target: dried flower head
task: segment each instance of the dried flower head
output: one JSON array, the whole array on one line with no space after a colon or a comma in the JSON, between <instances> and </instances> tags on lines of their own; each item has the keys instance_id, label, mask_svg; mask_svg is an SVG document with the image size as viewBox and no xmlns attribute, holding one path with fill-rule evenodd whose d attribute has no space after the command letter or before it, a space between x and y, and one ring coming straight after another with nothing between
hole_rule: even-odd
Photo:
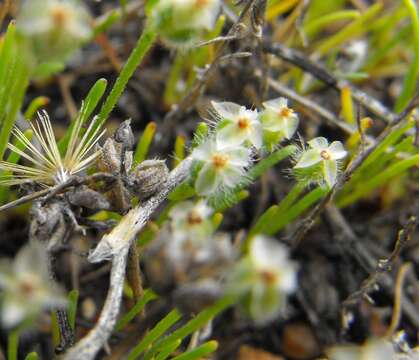
<instances>
[{"instance_id":1,"label":"dried flower head","mask_svg":"<svg viewBox=\"0 0 419 360\"><path fill-rule=\"evenodd\" d=\"M217 141L220 143L234 145L239 145L248 142L257 149L261 148L263 139L262 126L258 119L258 112L255 110L249 110L244 107L231 102L212 102L212 105L216 112L216 116L219 120L227 122L227 124L217 131Z\"/></svg>"},{"instance_id":2,"label":"dried flower head","mask_svg":"<svg viewBox=\"0 0 419 360\"><path fill-rule=\"evenodd\" d=\"M13 261L6 259L2 259L0 263L0 281L2 306L1 309L1 323L6 327L13 327L25 320L36 317L42 309L47 309L66 306L66 300L64 291L50 280L48 269L48 261L45 248L39 242L33 242L20 250Z\"/></svg>"},{"instance_id":3,"label":"dried flower head","mask_svg":"<svg viewBox=\"0 0 419 360\"><path fill-rule=\"evenodd\" d=\"M311 177L315 181L319 181L326 184L329 188L333 187L336 182L338 172L340 163L340 160L346 157L347 153L340 141L334 141L329 146L327 138L322 137L318 137L309 141L308 142L310 148L304 151L299 154L297 164L293 167L297 176L301 174L309 179Z\"/></svg>"},{"instance_id":4,"label":"dried flower head","mask_svg":"<svg viewBox=\"0 0 419 360\"><path fill-rule=\"evenodd\" d=\"M194 160L203 164L202 168L199 171L195 186L196 191L202 195L211 195L222 189L225 190L234 187L244 180L246 174L245 169L251 164L251 151L247 148L239 146L230 146L226 147L225 144L221 144L213 139L208 139L193 151L192 156Z\"/></svg>"},{"instance_id":5,"label":"dried flower head","mask_svg":"<svg viewBox=\"0 0 419 360\"><path fill-rule=\"evenodd\" d=\"M289 260L287 248L273 239L263 236L257 236L252 240L248 255L239 262L229 277L228 286L231 292L243 296L248 312L255 321L259 323L264 323L273 319L282 311L285 305L286 295L295 291L297 283L297 267L295 263Z\"/></svg>"},{"instance_id":6,"label":"dried flower head","mask_svg":"<svg viewBox=\"0 0 419 360\"><path fill-rule=\"evenodd\" d=\"M145 160L131 170L128 176L128 189L141 200L145 200L153 195L163 187L168 178L169 172L164 160Z\"/></svg>"},{"instance_id":7,"label":"dried flower head","mask_svg":"<svg viewBox=\"0 0 419 360\"><path fill-rule=\"evenodd\" d=\"M39 143L41 149L38 149L24 134L21 130L15 127L12 132L17 139L26 146L26 151L22 151L12 144L8 144L9 149L22 157L31 163L31 166L20 165L4 161L0 161L0 170L10 171L14 173L13 177L7 176L0 179L1 185L13 185L31 181L47 186L63 183L73 175L80 173L90 166L98 155L98 151L91 151L99 139L103 135L94 118L82 136L81 134L82 124L79 116L72 130L68 146L64 158L60 153L54 134L51 122L47 113L44 111L38 115L40 120L30 124L35 138Z\"/></svg>"}]
</instances>

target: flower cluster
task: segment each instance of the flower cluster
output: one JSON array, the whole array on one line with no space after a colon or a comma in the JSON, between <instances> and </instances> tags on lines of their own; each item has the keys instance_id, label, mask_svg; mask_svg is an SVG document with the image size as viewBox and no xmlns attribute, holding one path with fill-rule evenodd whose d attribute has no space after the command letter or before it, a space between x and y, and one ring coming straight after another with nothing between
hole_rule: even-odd
<instances>
[{"instance_id":1,"label":"flower cluster","mask_svg":"<svg viewBox=\"0 0 419 360\"><path fill-rule=\"evenodd\" d=\"M229 277L228 284L231 293L239 295L243 298L247 310L253 319L259 323L264 323L273 319L284 310L286 303L286 296L295 291L297 283L297 267L295 263L288 258L288 252L287 248L273 239L263 236L256 236L251 243L248 255L243 258L235 267Z\"/></svg>"},{"instance_id":2,"label":"flower cluster","mask_svg":"<svg viewBox=\"0 0 419 360\"><path fill-rule=\"evenodd\" d=\"M92 31L89 13L80 1L74 0L27 0L22 3L21 9L17 18L17 28L37 63L64 61L76 51L84 41L88 40L92 34Z\"/></svg>"},{"instance_id":3,"label":"flower cluster","mask_svg":"<svg viewBox=\"0 0 419 360\"><path fill-rule=\"evenodd\" d=\"M213 210L202 199L197 202L184 201L175 205L168 214L169 220L159 232L157 238L145 250L144 262L146 276L150 279L154 290L160 293L173 290L173 298L180 307L188 311L199 311L201 306L198 299L202 297L203 307L223 294L222 279L225 270L231 267L236 255L230 237L223 233L215 233L216 228L213 218ZM188 299L192 300L192 304L187 303Z\"/></svg>"},{"instance_id":4,"label":"flower cluster","mask_svg":"<svg viewBox=\"0 0 419 360\"><path fill-rule=\"evenodd\" d=\"M177 46L188 46L200 38L204 30L209 30L213 28L220 9L220 0L160 0L153 7L149 16L149 20L152 26L157 29L162 38L172 45Z\"/></svg>"},{"instance_id":5,"label":"flower cluster","mask_svg":"<svg viewBox=\"0 0 419 360\"><path fill-rule=\"evenodd\" d=\"M196 179L195 188L198 194L208 196L220 191L224 191L233 188L245 180L246 176L246 170L250 165L255 151L274 149L282 139L291 139L297 128L298 124L298 117L294 111L287 107L287 99L279 98L264 103L264 109L260 112L229 102L213 102L214 116L216 120L215 132L195 149L192 154L193 159L201 166Z\"/></svg>"},{"instance_id":6,"label":"flower cluster","mask_svg":"<svg viewBox=\"0 0 419 360\"><path fill-rule=\"evenodd\" d=\"M13 262L8 259L1 259L0 266L1 310L1 323L6 327L13 327L19 324L25 320L33 320L43 309L47 309L66 306L66 300L64 291L50 280L48 269L48 261L45 248L39 243L34 242L22 248L16 256Z\"/></svg>"},{"instance_id":7,"label":"flower cluster","mask_svg":"<svg viewBox=\"0 0 419 360\"><path fill-rule=\"evenodd\" d=\"M302 179L307 182L318 182L322 185L326 185L328 188L332 188L336 182L339 168L341 160L346 157L347 153L340 141L334 141L329 145L328 140L323 137L318 137L309 141L308 140L309 148L301 152L298 156L297 161L294 167L294 172L297 178Z\"/></svg>"}]
</instances>

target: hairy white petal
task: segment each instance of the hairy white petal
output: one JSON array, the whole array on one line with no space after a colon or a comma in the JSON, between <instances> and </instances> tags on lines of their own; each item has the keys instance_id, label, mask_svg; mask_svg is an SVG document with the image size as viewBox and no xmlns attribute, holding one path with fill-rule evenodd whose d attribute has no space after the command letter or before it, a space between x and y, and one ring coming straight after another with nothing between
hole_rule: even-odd
<instances>
[{"instance_id":1,"label":"hairy white petal","mask_svg":"<svg viewBox=\"0 0 419 360\"><path fill-rule=\"evenodd\" d=\"M340 141L334 141L330 144L329 149L329 150L334 160L335 159L341 159L347 156L347 152Z\"/></svg>"},{"instance_id":2,"label":"hairy white petal","mask_svg":"<svg viewBox=\"0 0 419 360\"><path fill-rule=\"evenodd\" d=\"M327 148L328 146L328 141L326 138L322 137L318 137L308 141L308 143L312 149L317 149L322 150Z\"/></svg>"},{"instance_id":3,"label":"hairy white petal","mask_svg":"<svg viewBox=\"0 0 419 360\"><path fill-rule=\"evenodd\" d=\"M337 166L336 161L332 160L325 160L323 163L323 171L325 180L329 188L333 187L336 181L337 175Z\"/></svg>"},{"instance_id":4,"label":"hairy white petal","mask_svg":"<svg viewBox=\"0 0 419 360\"><path fill-rule=\"evenodd\" d=\"M322 161L322 157L320 155L319 151L315 149L311 149L304 151L301 157L297 163L294 167L295 168L304 168L309 167L318 163Z\"/></svg>"}]
</instances>

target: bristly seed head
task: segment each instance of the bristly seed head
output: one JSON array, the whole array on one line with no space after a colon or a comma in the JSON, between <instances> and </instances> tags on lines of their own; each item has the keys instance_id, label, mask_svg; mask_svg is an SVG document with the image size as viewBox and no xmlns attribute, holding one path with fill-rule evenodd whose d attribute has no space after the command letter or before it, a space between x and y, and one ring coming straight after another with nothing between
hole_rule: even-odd
<instances>
[{"instance_id":1,"label":"bristly seed head","mask_svg":"<svg viewBox=\"0 0 419 360\"><path fill-rule=\"evenodd\" d=\"M39 121L30 124L35 138L39 142L41 149L38 149L25 135L19 128L15 127L11 133L26 147L26 151L22 151L16 146L10 143L8 145L9 149L30 162L31 166L25 166L4 161L0 161L0 170L13 173L13 175L6 174L0 177L0 184L5 185L12 185L21 184L28 181L32 181L40 184L44 186L49 186L62 183L66 181L72 176L83 171L91 165L100 152L91 150L104 133L97 124L97 119L93 119L81 138L82 118L78 116L70 135L70 138L64 158L60 153L51 122L47 113L44 111L39 114Z\"/></svg>"}]
</instances>

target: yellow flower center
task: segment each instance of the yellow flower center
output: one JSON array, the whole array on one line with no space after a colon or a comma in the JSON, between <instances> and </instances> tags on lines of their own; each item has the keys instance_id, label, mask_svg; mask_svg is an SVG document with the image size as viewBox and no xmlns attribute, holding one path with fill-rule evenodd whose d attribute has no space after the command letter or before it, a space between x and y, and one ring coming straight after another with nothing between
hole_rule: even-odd
<instances>
[{"instance_id":1,"label":"yellow flower center","mask_svg":"<svg viewBox=\"0 0 419 360\"><path fill-rule=\"evenodd\" d=\"M320 156L325 160L329 160L331 159L331 155L329 151L327 150L323 150L320 152Z\"/></svg>"},{"instance_id":2,"label":"yellow flower center","mask_svg":"<svg viewBox=\"0 0 419 360\"><path fill-rule=\"evenodd\" d=\"M218 169L225 167L229 159L227 155L222 154L218 153L215 153L212 157L212 162L215 168Z\"/></svg>"},{"instance_id":3,"label":"yellow flower center","mask_svg":"<svg viewBox=\"0 0 419 360\"><path fill-rule=\"evenodd\" d=\"M280 109L279 114L282 117L288 117L292 115L294 111L292 111L294 110L289 108L285 106Z\"/></svg>"}]
</instances>

